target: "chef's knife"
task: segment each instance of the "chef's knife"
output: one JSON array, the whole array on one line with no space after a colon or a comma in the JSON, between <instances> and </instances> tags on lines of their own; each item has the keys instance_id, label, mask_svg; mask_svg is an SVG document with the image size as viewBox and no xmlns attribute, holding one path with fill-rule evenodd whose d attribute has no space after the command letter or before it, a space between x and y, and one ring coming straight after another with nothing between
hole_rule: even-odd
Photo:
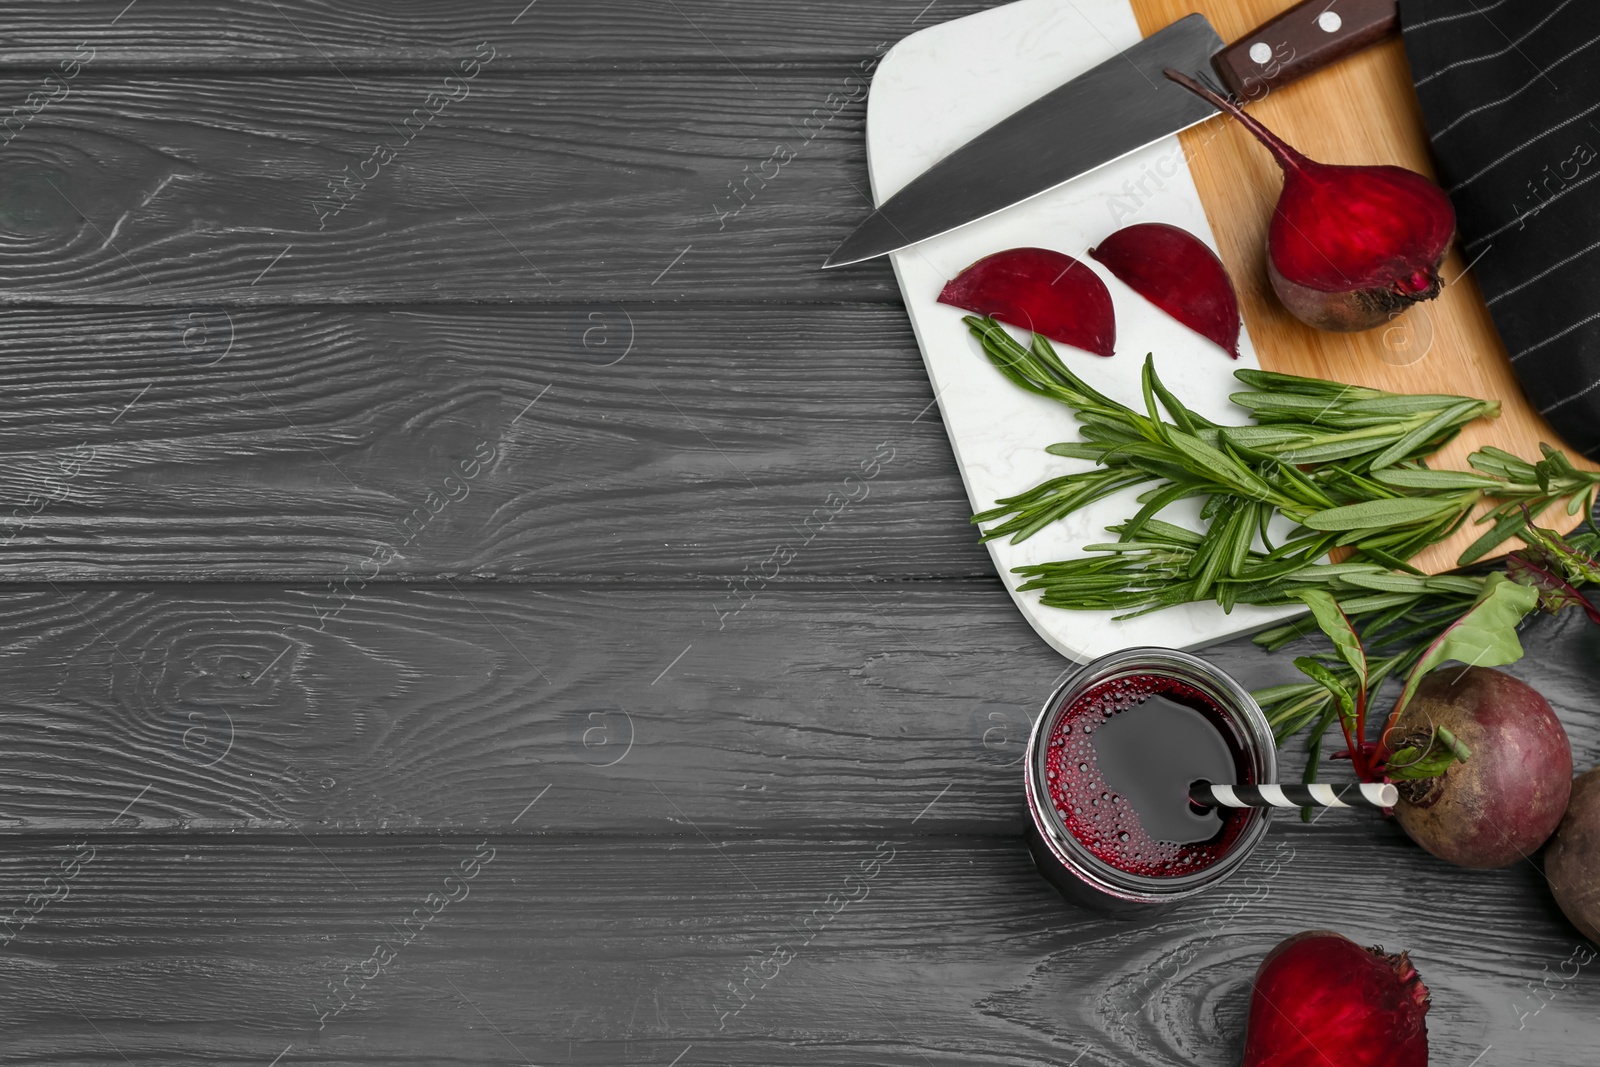
<instances>
[{"instance_id":1,"label":"chef's knife","mask_svg":"<svg viewBox=\"0 0 1600 1067\"><path fill-rule=\"evenodd\" d=\"M1248 101L1309 74L1390 34L1398 27L1397 0L1305 0L1227 48L1202 14L1187 16L1038 99L950 154L883 203L829 258L824 267L838 267L874 258L977 220L1033 197L1217 114L1211 106L1162 76L1169 66L1198 77L1213 73L1237 99Z\"/></svg>"}]
</instances>

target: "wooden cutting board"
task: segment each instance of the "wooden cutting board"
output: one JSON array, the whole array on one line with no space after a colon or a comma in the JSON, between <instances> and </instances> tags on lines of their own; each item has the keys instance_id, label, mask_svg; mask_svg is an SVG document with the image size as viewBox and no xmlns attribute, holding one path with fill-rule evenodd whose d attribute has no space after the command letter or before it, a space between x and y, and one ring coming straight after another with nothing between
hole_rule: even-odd
<instances>
[{"instance_id":1,"label":"wooden cutting board","mask_svg":"<svg viewBox=\"0 0 1600 1067\"><path fill-rule=\"evenodd\" d=\"M1279 171L1265 150L1234 122L1220 118L1178 135L1222 258L1239 290L1244 317L1263 368L1409 393L1449 393L1501 400L1503 407L1499 420L1478 422L1438 455L1434 466L1467 469L1467 455L1488 444L1527 458L1538 459L1540 441L1562 448L1589 469L1600 469L1576 456L1525 400L1474 280L1457 248L1450 253L1443 274L1448 283L1439 299L1415 309L1388 328L1360 334L1330 334L1303 326L1279 305L1265 273L1265 233L1281 184ZM1251 112L1303 152L1320 161L1351 164L1390 163L1433 175L1427 137L1402 43L1397 37L1251 104ZM1291 0L1130 0L1141 30L1146 36L1191 13L1202 12L1229 44L1291 6ZM1434 574L1452 569L1461 551L1483 532L1470 524L1452 539L1419 557L1416 565ZM1582 520L1551 510L1542 521L1568 530Z\"/></svg>"}]
</instances>

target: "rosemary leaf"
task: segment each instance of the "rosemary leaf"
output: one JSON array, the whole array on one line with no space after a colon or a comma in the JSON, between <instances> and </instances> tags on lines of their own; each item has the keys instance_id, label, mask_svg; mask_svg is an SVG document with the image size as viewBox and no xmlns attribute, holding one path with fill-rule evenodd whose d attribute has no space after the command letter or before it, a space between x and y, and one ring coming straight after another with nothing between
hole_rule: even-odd
<instances>
[{"instance_id":1,"label":"rosemary leaf","mask_svg":"<svg viewBox=\"0 0 1600 1067\"><path fill-rule=\"evenodd\" d=\"M1302 520L1308 528L1330 532L1353 531L1415 523L1433 519L1446 512L1454 513L1460 509L1462 502L1460 498L1452 497L1441 499L1433 497L1398 497L1384 500L1369 500L1315 513Z\"/></svg>"}]
</instances>

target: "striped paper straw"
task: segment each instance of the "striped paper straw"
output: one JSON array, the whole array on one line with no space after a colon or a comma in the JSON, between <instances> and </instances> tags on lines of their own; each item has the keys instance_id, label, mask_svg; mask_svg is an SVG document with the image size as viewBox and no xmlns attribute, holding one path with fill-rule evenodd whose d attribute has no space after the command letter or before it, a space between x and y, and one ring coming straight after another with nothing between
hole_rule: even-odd
<instances>
[{"instance_id":1,"label":"striped paper straw","mask_svg":"<svg viewBox=\"0 0 1600 1067\"><path fill-rule=\"evenodd\" d=\"M1399 800L1395 785L1384 783L1358 783L1291 785L1229 785L1198 782L1189 791L1191 801L1205 807L1248 808L1265 807L1288 808L1335 807L1392 808Z\"/></svg>"}]
</instances>

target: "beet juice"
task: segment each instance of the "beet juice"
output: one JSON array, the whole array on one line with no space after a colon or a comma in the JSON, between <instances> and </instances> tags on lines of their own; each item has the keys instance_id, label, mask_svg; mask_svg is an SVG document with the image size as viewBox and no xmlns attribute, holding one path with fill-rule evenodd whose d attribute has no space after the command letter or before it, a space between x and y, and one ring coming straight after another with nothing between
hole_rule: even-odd
<instances>
[{"instance_id":1,"label":"beet juice","mask_svg":"<svg viewBox=\"0 0 1600 1067\"><path fill-rule=\"evenodd\" d=\"M1070 899L1118 914L1143 912L1183 899L1227 877L1249 855L1264 833L1271 812L1260 809L1200 809L1188 800L1189 786L1199 780L1228 784L1255 784L1276 779L1275 749L1267 722L1247 692L1228 676L1197 657L1165 649L1131 649L1093 662L1068 681L1045 706L1030 742L1027 783L1031 821L1030 846L1041 872Z\"/></svg>"},{"instance_id":2,"label":"beet juice","mask_svg":"<svg viewBox=\"0 0 1600 1067\"><path fill-rule=\"evenodd\" d=\"M1193 685L1160 675L1137 675L1102 683L1081 695L1059 715L1046 751L1047 793L1070 833L1099 859L1130 873L1166 878L1205 869L1227 853L1245 823L1243 808L1225 814L1197 809L1188 799L1188 787L1194 780L1252 785L1248 758L1232 746L1221 725L1223 712Z\"/></svg>"}]
</instances>

